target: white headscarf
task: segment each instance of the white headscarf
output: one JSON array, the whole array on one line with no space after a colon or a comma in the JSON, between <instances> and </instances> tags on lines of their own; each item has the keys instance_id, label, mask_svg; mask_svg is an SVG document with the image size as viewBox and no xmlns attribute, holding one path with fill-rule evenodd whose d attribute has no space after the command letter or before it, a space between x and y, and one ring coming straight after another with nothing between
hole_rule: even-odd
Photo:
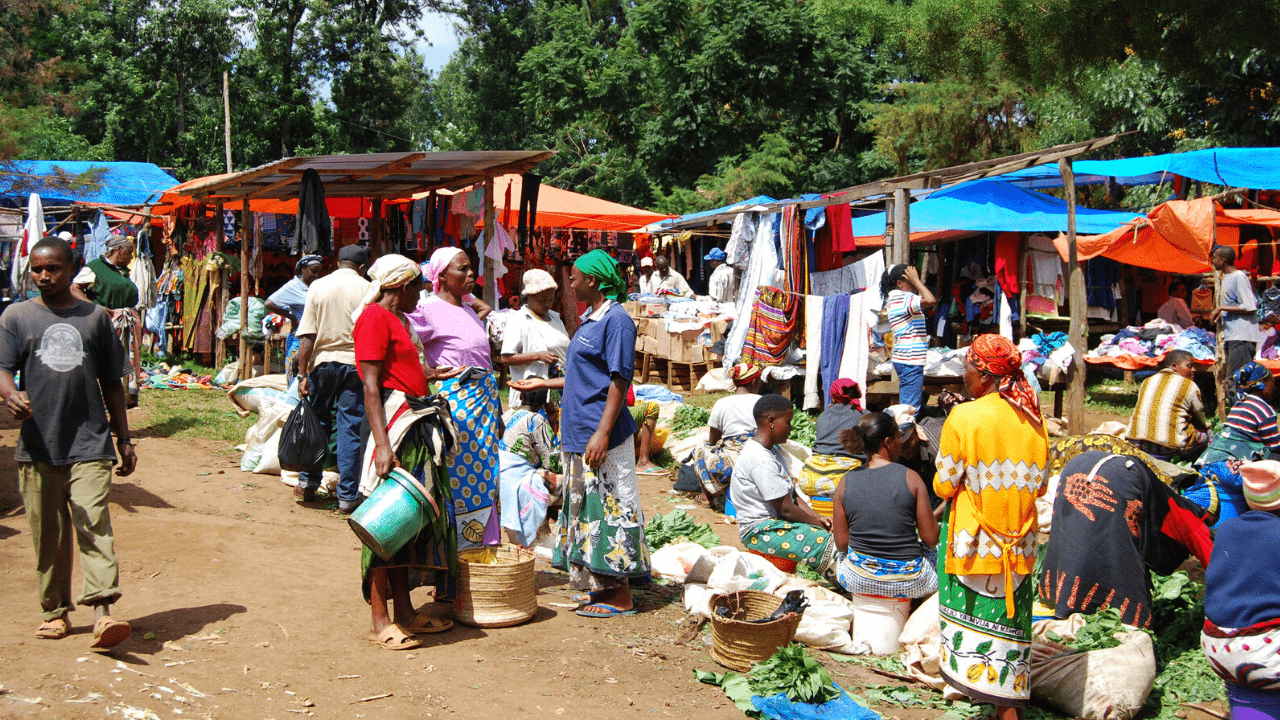
<instances>
[{"instance_id":1,"label":"white headscarf","mask_svg":"<svg viewBox=\"0 0 1280 720\"><path fill-rule=\"evenodd\" d=\"M375 302L383 290L399 288L421 276L421 270L413 260L399 254L389 254L378 258L367 270L371 283L363 298L360 306L353 314L353 320L357 320L365 307Z\"/></svg>"}]
</instances>

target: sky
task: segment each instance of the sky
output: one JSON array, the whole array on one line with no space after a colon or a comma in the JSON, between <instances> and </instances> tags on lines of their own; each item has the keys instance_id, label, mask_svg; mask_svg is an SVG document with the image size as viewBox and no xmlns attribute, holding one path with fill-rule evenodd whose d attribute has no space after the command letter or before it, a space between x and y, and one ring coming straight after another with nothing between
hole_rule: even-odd
<instances>
[{"instance_id":1,"label":"sky","mask_svg":"<svg viewBox=\"0 0 1280 720\"><path fill-rule=\"evenodd\" d=\"M450 57L459 45L459 39L454 28L456 18L440 13L427 12L419 23L419 27L425 34L425 39L416 45L416 50L425 57L426 66L434 73L439 73L447 63Z\"/></svg>"}]
</instances>

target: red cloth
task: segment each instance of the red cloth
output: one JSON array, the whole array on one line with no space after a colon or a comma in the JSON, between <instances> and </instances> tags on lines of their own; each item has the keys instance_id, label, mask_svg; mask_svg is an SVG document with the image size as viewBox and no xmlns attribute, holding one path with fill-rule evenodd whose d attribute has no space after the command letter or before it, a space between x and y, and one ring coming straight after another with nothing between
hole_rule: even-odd
<instances>
[{"instance_id":1,"label":"red cloth","mask_svg":"<svg viewBox=\"0 0 1280 720\"><path fill-rule=\"evenodd\" d=\"M999 284L1006 297L1012 297L1017 296L1019 292L1018 261L1020 252L1021 238L1020 233L1002 233L997 235L995 249L995 273Z\"/></svg>"},{"instance_id":2,"label":"red cloth","mask_svg":"<svg viewBox=\"0 0 1280 720\"><path fill-rule=\"evenodd\" d=\"M857 248L851 225L851 217L850 206L846 204L826 206L826 220L831 229L832 237L832 251L841 255L846 252L852 252Z\"/></svg>"},{"instance_id":3,"label":"red cloth","mask_svg":"<svg viewBox=\"0 0 1280 720\"><path fill-rule=\"evenodd\" d=\"M357 362L381 362L380 384L383 389L400 390L413 397L426 397L430 392L418 351L411 338L407 327L393 314L377 303L367 305L355 324L353 332L354 351Z\"/></svg>"},{"instance_id":4,"label":"red cloth","mask_svg":"<svg viewBox=\"0 0 1280 720\"><path fill-rule=\"evenodd\" d=\"M835 250L830 225L825 224L814 233L815 259L816 271L828 271L842 268L842 255Z\"/></svg>"},{"instance_id":5,"label":"red cloth","mask_svg":"<svg viewBox=\"0 0 1280 720\"><path fill-rule=\"evenodd\" d=\"M1191 512L1178 505L1174 499L1170 498L1168 504L1170 509L1163 522L1161 532L1175 540L1189 550L1203 565L1207 566L1212 553L1213 541L1209 530L1202 519Z\"/></svg>"}]
</instances>

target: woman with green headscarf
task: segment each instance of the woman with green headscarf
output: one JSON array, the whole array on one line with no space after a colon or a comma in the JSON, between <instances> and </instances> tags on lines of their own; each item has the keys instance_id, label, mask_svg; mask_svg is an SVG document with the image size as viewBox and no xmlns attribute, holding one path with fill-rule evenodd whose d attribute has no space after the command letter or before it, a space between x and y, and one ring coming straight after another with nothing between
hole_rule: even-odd
<instances>
[{"instance_id":1,"label":"woman with green headscarf","mask_svg":"<svg viewBox=\"0 0 1280 720\"><path fill-rule=\"evenodd\" d=\"M576 260L571 272L571 285L579 300L590 305L569 345L564 378L512 381L510 386L523 392L545 388L561 388L561 444L565 499L558 526L559 540L553 563L568 570L572 587L583 592L575 598L582 606L577 613L591 618L635 614L629 580L649 577L649 554L644 535L644 518L640 505L632 437L637 430L630 413L625 411L625 399L634 371L636 326L619 302L625 300L625 283L618 273L616 261L598 248Z\"/></svg>"}]
</instances>

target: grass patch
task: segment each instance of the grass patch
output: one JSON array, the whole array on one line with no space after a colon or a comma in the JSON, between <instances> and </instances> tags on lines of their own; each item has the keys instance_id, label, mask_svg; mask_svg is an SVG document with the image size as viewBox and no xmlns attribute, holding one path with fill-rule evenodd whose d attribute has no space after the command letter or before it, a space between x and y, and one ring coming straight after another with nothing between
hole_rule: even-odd
<instances>
[{"instance_id":1,"label":"grass patch","mask_svg":"<svg viewBox=\"0 0 1280 720\"><path fill-rule=\"evenodd\" d=\"M1120 415L1130 415L1136 403L1139 387L1137 383L1126 383L1120 380L1104 380L1088 385L1086 389L1086 407L1095 410Z\"/></svg>"},{"instance_id":2,"label":"grass patch","mask_svg":"<svg viewBox=\"0 0 1280 720\"><path fill-rule=\"evenodd\" d=\"M185 439L204 439L220 441L235 445L243 442L247 429L256 421L256 415L240 418L223 390L154 390L146 389L140 395L140 405L146 412L147 420L135 429L149 436Z\"/></svg>"},{"instance_id":3,"label":"grass patch","mask_svg":"<svg viewBox=\"0 0 1280 720\"><path fill-rule=\"evenodd\" d=\"M709 409L719 400L734 393L731 392L714 392L698 395L689 395L683 396L684 403L691 406Z\"/></svg>"}]
</instances>

